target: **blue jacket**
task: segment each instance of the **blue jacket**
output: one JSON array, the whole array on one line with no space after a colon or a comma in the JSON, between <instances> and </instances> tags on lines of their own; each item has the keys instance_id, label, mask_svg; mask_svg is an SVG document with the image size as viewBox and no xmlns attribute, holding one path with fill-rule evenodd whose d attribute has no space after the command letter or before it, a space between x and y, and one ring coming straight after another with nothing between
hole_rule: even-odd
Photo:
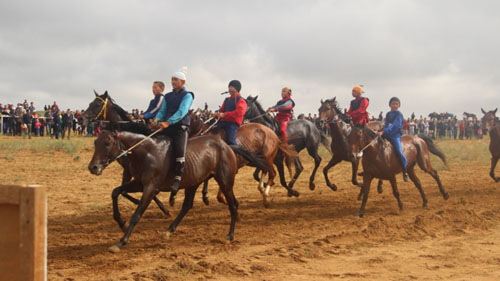
<instances>
[{"instance_id":1,"label":"blue jacket","mask_svg":"<svg viewBox=\"0 0 500 281\"><path fill-rule=\"evenodd\" d=\"M178 123L184 125L188 126L190 125L188 113L194 99L194 93L188 92L183 88L180 92L177 93L173 91L165 95L162 105L155 118L155 122L162 122L166 121L173 125Z\"/></svg>"},{"instance_id":2,"label":"blue jacket","mask_svg":"<svg viewBox=\"0 0 500 281\"><path fill-rule=\"evenodd\" d=\"M384 133L383 135L387 138L400 138L402 135L403 124L404 122L402 113L398 110L396 111L391 111L386 114Z\"/></svg>"},{"instance_id":3,"label":"blue jacket","mask_svg":"<svg viewBox=\"0 0 500 281\"><path fill-rule=\"evenodd\" d=\"M164 98L163 94L159 94L154 97L155 98L151 100L148 108L144 114L144 117L145 119L154 118L160 109L162 105L162 102Z\"/></svg>"}]
</instances>

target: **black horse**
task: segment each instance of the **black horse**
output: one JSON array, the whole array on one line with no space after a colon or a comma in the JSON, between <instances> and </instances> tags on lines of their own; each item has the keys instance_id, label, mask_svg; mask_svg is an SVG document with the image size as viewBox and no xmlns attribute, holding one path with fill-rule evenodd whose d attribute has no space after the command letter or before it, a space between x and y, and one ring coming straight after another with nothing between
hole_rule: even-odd
<instances>
[{"instance_id":1,"label":"black horse","mask_svg":"<svg viewBox=\"0 0 500 281\"><path fill-rule=\"evenodd\" d=\"M331 154L329 141L325 134L319 131L313 123L307 120L302 119L300 120L294 120L290 121L287 127L288 143L293 146L296 151L299 152L306 148L310 156L314 159L315 165L309 181L309 189L314 190L315 186L314 181L316 172L322 160L318 153L319 144L323 145ZM247 109L244 118L253 122L262 124L269 127L274 130L277 135L279 135L279 124L275 119L270 118L257 100L257 97L247 96ZM275 159L274 163L278 169L281 185L290 190L303 170L303 167L299 157L295 157L294 163L295 165L295 173L288 186L285 179L283 162L285 157L279 152ZM259 171L257 168L253 177L257 180Z\"/></svg>"}]
</instances>

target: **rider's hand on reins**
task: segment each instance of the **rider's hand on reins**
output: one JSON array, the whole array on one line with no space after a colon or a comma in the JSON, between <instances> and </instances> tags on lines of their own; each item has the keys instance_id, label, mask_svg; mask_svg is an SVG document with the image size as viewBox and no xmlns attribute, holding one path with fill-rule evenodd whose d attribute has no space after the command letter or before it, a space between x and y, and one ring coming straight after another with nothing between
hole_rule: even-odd
<instances>
[{"instance_id":1,"label":"rider's hand on reins","mask_svg":"<svg viewBox=\"0 0 500 281\"><path fill-rule=\"evenodd\" d=\"M159 127L159 128L164 129L169 127L170 125L170 123L168 122L160 122Z\"/></svg>"}]
</instances>

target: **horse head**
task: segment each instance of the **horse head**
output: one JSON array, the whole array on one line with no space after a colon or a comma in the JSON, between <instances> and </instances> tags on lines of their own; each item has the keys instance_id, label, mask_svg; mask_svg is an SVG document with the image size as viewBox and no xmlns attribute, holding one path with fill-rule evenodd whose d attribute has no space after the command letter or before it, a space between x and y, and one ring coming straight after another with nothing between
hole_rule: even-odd
<instances>
[{"instance_id":1,"label":"horse head","mask_svg":"<svg viewBox=\"0 0 500 281\"><path fill-rule=\"evenodd\" d=\"M481 120L482 128L487 130L489 131L495 127L497 125L498 121L496 117L497 108L488 112L481 108L481 110L484 115Z\"/></svg>"},{"instance_id":2,"label":"horse head","mask_svg":"<svg viewBox=\"0 0 500 281\"><path fill-rule=\"evenodd\" d=\"M89 122L93 119L97 119L102 116L99 115L104 115L104 113L107 109L106 108L110 99L109 95L107 91L102 95L99 95L94 89L95 98L90 104L89 102L89 106L82 115L83 121L83 126L87 126Z\"/></svg>"},{"instance_id":3,"label":"horse head","mask_svg":"<svg viewBox=\"0 0 500 281\"><path fill-rule=\"evenodd\" d=\"M103 130L102 132L94 142L95 150L92 158L88 166L90 172L95 175L101 175L103 170L111 163L113 159L119 155L121 148L119 137L117 132L113 131Z\"/></svg>"}]
</instances>

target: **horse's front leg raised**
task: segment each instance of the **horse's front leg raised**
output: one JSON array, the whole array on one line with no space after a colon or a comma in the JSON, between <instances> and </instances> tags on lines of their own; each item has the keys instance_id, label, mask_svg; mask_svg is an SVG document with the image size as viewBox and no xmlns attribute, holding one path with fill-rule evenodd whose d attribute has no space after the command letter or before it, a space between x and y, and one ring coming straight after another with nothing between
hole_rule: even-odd
<instances>
[{"instance_id":1,"label":"horse's front leg raised","mask_svg":"<svg viewBox=\"0 0 500 281\"><path fill-rule=\"evenodd\" d=\"M139 221L155 195L156 191L153 184L149 184L144 187L143 193L139 203L134 213L130 219L128 227L124 235L117 244L111 246L108 250L111 252L115 253L119 251L121 247L125 245L128 241L131 234L134 228Z\"/></svg>"}]
</instances>

